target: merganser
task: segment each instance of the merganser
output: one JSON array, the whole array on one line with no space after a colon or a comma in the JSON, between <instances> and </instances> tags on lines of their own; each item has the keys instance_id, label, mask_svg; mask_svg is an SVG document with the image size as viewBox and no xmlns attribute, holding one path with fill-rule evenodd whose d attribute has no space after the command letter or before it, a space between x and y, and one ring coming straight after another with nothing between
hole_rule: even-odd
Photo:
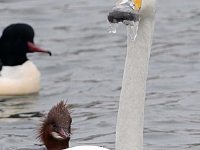
<instances>
[{"instance_id":1,"label":"merganser","mask_svg":"<svg viewBox=\"0 0 200 150\"><path fill-rule=\"evenodd\" d=\"M29 25L27 24L19 23L17 24L12 24L7 27L3 30L3 33L0 39L0 95L22 95L34 93L38 92L40 89L40 73L34 64L30 61L28 59L26 55L28 53L37 52L48 53L50 56L52 52L43 50L34 46L34 32L33 28Z\"/></svg>"},{"instance_id":2,"label":"merganser","mask_svg":"<svg viewBox=\"0 0 200 150\"><path fill-rule=\"evenodd\" d=\"M102 147L94 146L78 146L71 148L69 148L69 143L71 132L71 127L72 119L70 115L70 113L66 104L64 101L61 101L61 102L54 106L52 108L44 119L38 129L38 135L37 139L39 139L45 146L38 149L31 149L27 148L23 149L17 149L20 150L61 150L65 149L70 150L83 150L81 149L88 150L109 150L107 149Z\"/></svg>"},{"instance_id":3,"label":"merganser","mask_svg":"<svg viewBox=\"0 0 200 150\"><path fill-rule=\"evenodd\" d=\"M70 115L70 113L65 102L63 101L62 101L59 103L50 110L47 116L46 116L38 130L38 139L45 145L48 150L59 150L64 149L69 147L69 143L71 132L71 127L72 119Z\"/></svg>"}]
</instances>

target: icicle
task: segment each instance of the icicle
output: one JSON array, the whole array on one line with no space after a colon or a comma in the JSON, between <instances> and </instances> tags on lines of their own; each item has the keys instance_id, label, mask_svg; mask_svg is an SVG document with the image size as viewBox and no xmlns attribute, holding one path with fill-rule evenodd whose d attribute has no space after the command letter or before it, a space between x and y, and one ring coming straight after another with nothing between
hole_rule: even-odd
<instances>
[{"instance_id":1,"label":"icicle","mask_svg":"<svg viewBox=\"0 0 200 150\"><path fill-rule=\"evenodd\" d=\"M136 22L135 22L134 26L131 26L130 24L131 30L131 34L130 34L132 42L133 40L134 42L137 36L137 34L139 23L139 21L138 21Z\"/></svg>"},{"instance_id":2,"label":"icicle","mask_svg":"<svg viewBox=\"0 0 200 150\"><path fill-rule=\"evenodd\" d=\"M117 27L118 27L118 23L110 23L109 21L110 26L109 31L109 33L116 33Z\"/></svg>"}]
</instances>

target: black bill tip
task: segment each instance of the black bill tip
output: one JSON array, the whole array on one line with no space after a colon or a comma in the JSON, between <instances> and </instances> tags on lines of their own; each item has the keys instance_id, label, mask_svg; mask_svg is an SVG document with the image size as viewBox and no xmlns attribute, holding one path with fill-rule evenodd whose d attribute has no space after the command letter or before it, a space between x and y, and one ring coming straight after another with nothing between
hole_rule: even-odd
<instances>
[{"instance_id":1,"label":"black bill tip","mask_svg":"<svg viewBox=\"0 0 200 150\"><path fill-rule=\"evenodd\" d=\"M70 136L67 136L66 140L69 141L70 141Z\"/></svg>"},{"instance_id":2,"label":"black bill tip","mask_svg":"<svg viewBox=\"0 0 200 150\"><path fill-rule=\"evenodd\" d=\"M51 51L49 51L45 52L48 53L51 57L52 55Z\"/></svg>"}]
</instances>

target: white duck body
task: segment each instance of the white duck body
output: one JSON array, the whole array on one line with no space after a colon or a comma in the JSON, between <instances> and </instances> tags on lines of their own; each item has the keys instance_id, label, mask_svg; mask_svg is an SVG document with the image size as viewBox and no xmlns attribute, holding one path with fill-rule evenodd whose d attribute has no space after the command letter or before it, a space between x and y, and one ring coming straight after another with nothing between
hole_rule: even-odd
<instances>
[{"instance_id":1,"label":"white duck body","mask_svg":"<svg viewBox=\"0 0 200 150\"><path fill-rule=\"evenodd\" d=\"M0 95L23 95L27 94L36 93L40 90L40 73L34 64L30 61L27 61L21 65L15 66L3 66L3 67L0 73Z\"/></svg>"},{"instance_id":2,"label":"white duck body","mask_svg":"<svg viewBox=\"0 0 200 150\"><path fill-rule=\"evenodd\" d=\"M64 150L109 150L109 149L101 147L95 146L78 146L74 147L66 149Z\"/></svg>"}]
</instances>

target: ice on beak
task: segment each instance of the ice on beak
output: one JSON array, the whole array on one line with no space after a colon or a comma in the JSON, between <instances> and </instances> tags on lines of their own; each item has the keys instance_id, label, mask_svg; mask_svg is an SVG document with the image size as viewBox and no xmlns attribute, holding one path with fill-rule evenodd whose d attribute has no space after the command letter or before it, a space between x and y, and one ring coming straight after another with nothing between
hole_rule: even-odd
<instances>
[{"instance_id":1,"label":"ice on beak","mask_svg":"<svg viewBox=\"0 0 200 150\"><path fill-rule=\"evenodd\" d=\"M109 33L116 33L116 30L118 26L118 23L122 22L124 25L129 26L131 27L132 31L131 36L132 40L135 40L137 33L140 16L139 18L139 11L135 11L134 8L135 6L132 0L121 0L121 1L117 3L115 7L112 8L108 15L107 19L110 25L110 28Z\"/></svg>"}]
</instances>

